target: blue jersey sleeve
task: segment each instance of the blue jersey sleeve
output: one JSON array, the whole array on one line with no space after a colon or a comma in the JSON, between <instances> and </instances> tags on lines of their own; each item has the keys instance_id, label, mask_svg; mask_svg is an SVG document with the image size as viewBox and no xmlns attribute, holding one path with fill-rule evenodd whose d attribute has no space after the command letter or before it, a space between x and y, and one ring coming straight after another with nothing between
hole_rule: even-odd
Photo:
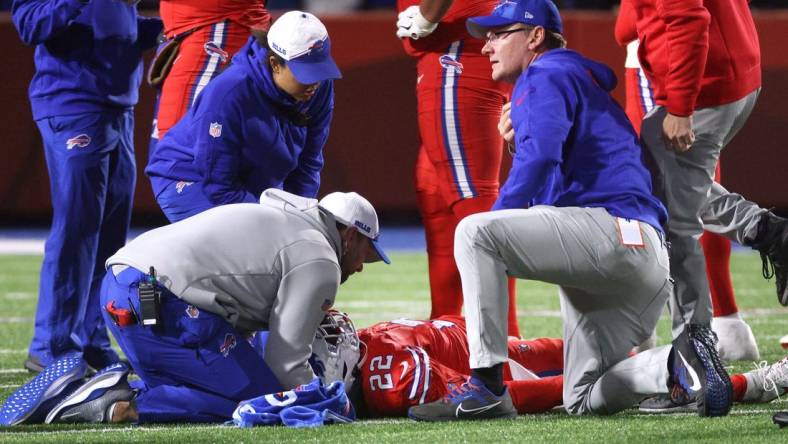
<instances>
[{"instance_id":1,"label":"blue jersey sleeve","mask_svg":"<svg viewBox=\"0 0 788 444\"><path fill-rule=\"evenodd\" d=\"M574 90L560 73L549 72L531 67L525 75L521 76L516 85L512 97L512 121L515 132L516 150L509 176L500 191L499 196L491 210L497 210L527 207L533 198L539 194L561 164L563 147L571 131L577 100Z\"/></svg>"},{"instance_id":2,"label":"blue jersey sleeve","mask_svg":"<svg viewBox=\"0 0 788 444\"><path fill-rule=\"evenodd\" d=\"M333 114L334 99L333 81L328 81L325 86L326 90L316 99L322 99L314 105L314 110L309 113L314 115L309 120L305 145L299 157L297 168L289 174L284 183L284 190L305 197L316 198L320 184L320 173L324 164L323 149L328 138Z\"/></svg>"},{"instance_id":3,"label":"blue jersey sleeve","mask_svg":"<svg viewBox=\"0 0 788 444\"><path fill-rule=\"evenodd\" d=\"M14 0L12 6L12 18L22 40L26 45L36 45L44 42L66 29L76 17L78 17L82 9L88 2L77 0Z\"/></svg>"},{"instance_id":4,"label":"blue jersey sleeve","mask_svg":"<svg viewBox=\"0 0 788 444\"><path fill-rule=\"evenodd\" d=\"M222 100L222 103L203 103L199 112L195 114L190 130L195 134L195 161L198 173L202 176L204 191L209 200L216 205L235 203L257 203L257 197L245 189L240 178L242 163L242 148L243 138L241 125L244 120L241 112L232 105L233 100ZM211 100L206 95L202 94L197 100Z\"/></svg>"}]
</instances>

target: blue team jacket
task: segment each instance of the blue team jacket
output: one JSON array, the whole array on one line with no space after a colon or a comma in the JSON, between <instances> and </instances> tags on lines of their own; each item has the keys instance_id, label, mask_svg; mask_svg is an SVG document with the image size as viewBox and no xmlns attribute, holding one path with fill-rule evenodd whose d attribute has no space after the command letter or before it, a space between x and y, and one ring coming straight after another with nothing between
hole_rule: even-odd
<instances>
[{"instance_id":1,"label":"blue team jacket","mask_svg":"<svg viewBox=\"0 0 788 444\"><path fill-rule=\"evenodd\" d=\"M34 120L57 115L69 115L90 112L100 112L115 108L128 109L137 103L142 71L141 51L155 47L163 25L158 18L137 17L136 7L119 0L14 0L12 8L13 21L24 43L35 46L35 60L36 72L28 88Z\"/></svg>"},{"instance_id":2,"label":"blue team jacket","mask_svg":"<svg viewBox=\"0 0 788 444\"><path fill-rule=\"evenodd\" d=\"M207 198L216 205L243 202L256 202L264 189L274 187L299 195L312 198L317 195L323 163L323 147L327 139L333 111L334 94L332 81L324 81L310 100L298 103L275 85L265 61L268 52L251 38L234 58L231 65L205 87L190 110L159 142L150 157L146 172L153 180L201 181Z\"/></svg>"},{"instance_id":3,"label":"blue team jacket","mask_svg":"<svg viewBox=\"0 0 788 444\"><path fill-rule=\"evenodd\" d=\"M617 82L615 74L605 65L588 59L571 50L557 49L546 52L534 61L516 82L512 97L511 116L516 138L516 150L509 176L502 188L493 209L520 208L537 205L592 207L602 207L615 216L642 221L662 230L668 214L661 202L653 196L650 176L642 161L642 152L635 132L622 109L609 94Z\"/></svg>"}]
</instances>

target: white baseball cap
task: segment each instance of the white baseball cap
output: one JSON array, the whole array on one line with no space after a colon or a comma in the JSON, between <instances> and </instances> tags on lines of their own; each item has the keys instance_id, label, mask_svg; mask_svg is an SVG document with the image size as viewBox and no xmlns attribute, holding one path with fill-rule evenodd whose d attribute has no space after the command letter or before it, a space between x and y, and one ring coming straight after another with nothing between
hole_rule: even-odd
<instances>
[{"instance_id":1,"label":"white baseball cap","mask_svg":"<svg viewBox=\"0 0 788 444\"><path fill-rule=\"evenodd\" d=\"M330 79L338 79L342 77L338 68L330 54L330 41L326 27L316 16L307 12L297 11L290 11L278 18L271 26L267 35L267 39L270 50L284 59L298 81L303 84L310 84Z\"/></svg>"},{"instance_id":2,"label":"white baseball cap","mask_svg":"<svg viewBox=\"0 0 788 444\"><path fill-rule=\"evenodd\" d=\"M320 200L318 205L333 214L334 218L339 222L349 227L354 227L365 236L369 238L376 254L366 258L365 262L369 263L381 260L390 265L390 260L381 247L378 242L379 232L379 225L377 216L375 210L369 201L360 195L354 192L345 193L341 192L334 192L327 195Z\"/></svg>"}]
</instances>

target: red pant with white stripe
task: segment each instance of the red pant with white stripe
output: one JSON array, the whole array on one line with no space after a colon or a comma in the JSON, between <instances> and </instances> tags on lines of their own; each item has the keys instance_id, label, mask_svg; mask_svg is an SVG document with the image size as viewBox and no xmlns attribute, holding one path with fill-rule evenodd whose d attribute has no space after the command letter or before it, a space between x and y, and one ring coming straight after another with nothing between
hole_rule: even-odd
<instances>
[{"instance_id":1,"label":"red pant with white stripe","mask_svg":"<svg viewBox=\"0 0 788 444\"><path fill-rule=\"evenodd\" d=\"M228 20L204 26L185 38L181 44L178 57L164 83L159 97L155 128L159 130L154 135L154 139L160 139L185 113L192 105L198 95L208 82L220 72L229 63L231 58L246 42L250 35L250 28Z\"/></svg>"},{"instance_id":2,"label":"red pant with white stripe","mask_svg":"<svg viewBox=\"0 0 788 444\"><path fill-rule=\"evenodd\" d=\"M706 264L706 269L714 310L714 316L724 316L739 312L735 299L730 271L730 263L731 245L728 239L716 234L705 231L700 240L703 248ZM625 110L637 133L639 134L643 118L655 105L653 91L650 83L641 69L637 68L627 68L625 74L626 103ZM720 164L718 162L714 181L721 182L721 173Z\"/></svg>"},{"instance_id":3,"label":"red pant with white stripe","mask_svg":"<svg viewBox=\"0 0 788 444\"><path fill-rule=\"evenodd\" d=\"M421 143L415 173L418 202L426 233L432 306L430 318L448 315L461 315L462 293L459 274L453 256L454 234L457 223L467 215L489 210L497 197L503 145L497 127L502 105L507 101L511 87L491 80L491 70L488 58L481 55L479 42L455 41L442 53L429 53L419 58L417 83L418 115ZM510 335L519 336L514 303L514 280L510 284Z\"/></svg>"}]
</instances>

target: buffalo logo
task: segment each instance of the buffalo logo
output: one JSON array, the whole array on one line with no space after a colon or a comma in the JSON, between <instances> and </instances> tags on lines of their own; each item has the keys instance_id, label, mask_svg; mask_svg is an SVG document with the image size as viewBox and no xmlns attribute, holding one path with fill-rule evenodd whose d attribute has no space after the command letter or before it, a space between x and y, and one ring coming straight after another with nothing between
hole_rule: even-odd
<instances>
[{"instance_id":1,"label":"buffalo logo","mask_svg":"<svg viewBox=\"0 0 788 444\"><path fill-rule=\"evenodd\" d=\"M221 63L225 63L229 58L228 52L221 48L217 43L212 41L207 41L203 47L206 53L210 56L218 56L221 62Z\"/></svg>"},{"instance_id":2,"label":"buffalo logo","mask_svg":"<svg viewBox=\"0 0 788 444\"><path fill-rule=\"evenodd\" d=\"M458 74L462 74L463 70L463 65L459 62L453 57L449 55L442 55L439 60L442 67L447 70L452 70Z\"/></svg>"},{"instance_id":3,"label":"buffalo logo","mask_svg":"<svg viewBox=\"0 0 788 444\"><path fill-rule=\"evenodd\" d=\"M221 136L222 132L222 124L217 122L211 122L209 128L209 135L215 138L219 138Z\"/></svg>"},{"instance_id":4,"label":"buffalo logo","mask_svg":"<svg viewBox=\"0 0 788 444\"><path fill-rule=\"evenodd\" d=\"M264 395L265 401L267 401L269 405L274 406L283 407L294 403L297 401L298 397L294 390L284 392L280 392Z\"/></svg>"},{"instance_id":5,"label":"buffalo logo","mask_svg":"<svg viewBox=\"0 0 788 444\"><path fill-rule=\"evenodd\" d=\"M76 147L83 148L89 145L92 139L86 134L81 134L77 136L69 139L66 142L67 149L70 150Z\"/></svg>"},{"instance_id":6,"label":"buffalo logo","mask_svg":"<svg viewBox=\"0 0 788 444\"><path fill-rule=\"evenodd\" d=\"M177 195L178 194L182 194L183 190L188 186L193 185L194 182L180 181L178 182L177 182L175 186Z\"/></svg>"},{"instance_id":7,"label":"buffalo logo","mask_svg":"<svg viewBox=\"0 0 788 444\"><path fill-rule=\"evenodd\" d=\"M520 352L527 352L531 349L529 345L521 343L522 344L518 344L518 348Z\"/></svg>"},{"instance_id":8,"label":"buffalo logo","mask_svg":"<svg viewBox=\"0 0 788 444\"><path fill-rule=\"evenodd\" d=\"M502 1L496 6L494 10L496 10L500 8L502 8L508 5L512 5L516 7L517 5L518 4L514 1L510 0L506 0Z\"/></svg>"},{"instance_id":9,"label":"buffalo logo","mask_svg":"<svg viewBox=\"0 0 788 444\"><path fill-rule=\"evenodd\" d=\"M271 45L273 49L279 53L284 56L288 55L287 54L286 50L282 48L274 42L271 42Z\"/></svg>"},{"instance_id":10,"label":"buffalo logo","mask_svg":"<svg viewBox=\"0 0 788 444\"><path fill-rule=\"evenodd\" d=\"M368 225L360 221L356 220L354 223L355 226L367 233L371 233L371 227Z\"/></svg>"},{"instance_id":11,"label":"buffalo logo","mask_svg":"<svg viewBox=\"0 0 788 444\"><path fill-rule=\"evenodd\" d=\"M186 313L189 318L196 319L198 318L200 313L198 308L192 305L189 305L185 310Z\"/></svg>"},{"instance_id":12,"label":"buffalo logo","mask_svg":"<svg viewBox=\"0 0 788 444\"><path fill-rule=\"evenodd\" d=\"M321 40L316 40L308 49L308 50L311 54L312 51L319 52L323 50L324 46L324 42Z\"/></svg>"},{"instance_id":13,"label":"buffalo logo","mask_svg":"<svg viewBox=\"0 0 788 444\"><path fill-rule=\"evenodd\" d=\"M227 357L232 349L236 347L237 343L236 344L236 339L234 335L230 333L227 333L222 344L221 344L219 348L219 352L225 357Z\"/></svg>"}]
</instances>

